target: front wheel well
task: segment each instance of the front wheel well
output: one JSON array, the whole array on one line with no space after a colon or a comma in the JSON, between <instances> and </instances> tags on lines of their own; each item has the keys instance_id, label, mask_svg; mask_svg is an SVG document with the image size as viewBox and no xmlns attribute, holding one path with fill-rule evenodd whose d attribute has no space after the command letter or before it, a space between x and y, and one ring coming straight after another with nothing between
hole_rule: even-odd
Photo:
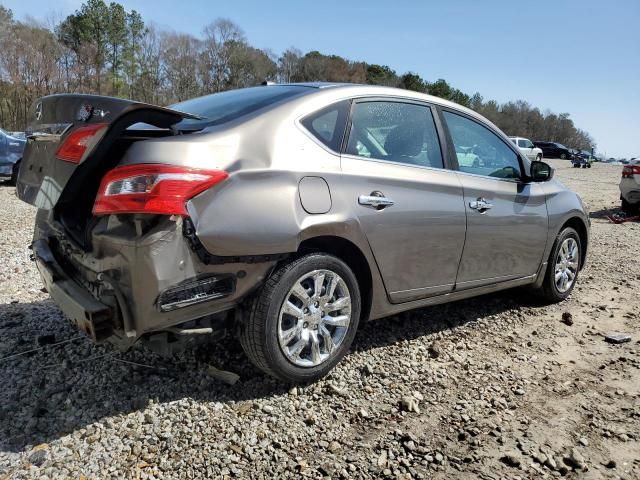
<instances>
[{"instance_id":1,"label":"front wheel well","mask_svg":"<svg viewBox=\"0 0 640 480\"><path fill-rule=\"evenodd\" d=\"M314 252L320 252L336 256L346 263L355 275L358 282L361 294L361 320L366 321L369 317L372 301L372 277L370 268L365 256L357 246L348 240L340 237L326 236L321 236L305 240L299 245L298 254L304 254Z\"/></svg>"},{"instance_id":2,"label":"front wheel well","mask_svg":"<svg viewBox=\"0 0 640 480\"><path fill-rule=\"evenodd\" d=\"M584 222L580 218L576 217L572 217L564 223L560 230L560 233L565 227L570 227L574 229L578 234L580 238L581 252L580 256L581 260L580 269L584 266L588 247L588 233L587 228Z\"/></svg>"}]
</instances>

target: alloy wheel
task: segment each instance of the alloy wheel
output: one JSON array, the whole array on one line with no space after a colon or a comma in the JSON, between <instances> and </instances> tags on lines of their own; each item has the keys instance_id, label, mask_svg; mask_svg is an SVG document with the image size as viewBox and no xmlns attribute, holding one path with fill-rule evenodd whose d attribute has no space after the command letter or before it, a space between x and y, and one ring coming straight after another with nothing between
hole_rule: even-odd
<instances>
[{"instance_id":1,"label":"alloy wheel","mask_svg":"<svg viewBox=\"0 0 640 480\"><path fill-rule=\"evenodd\" d=\"M557 254L555 264L555 284L558 292L563 293L567 292L572 286L578 273L579 263L579 249L577 241L573 238L569 237L562 242Z\"/></svg>"},{"instance_id":2,"label":"alloy wheel","mask_svg":"<svg viewBox=\"0 0 640 480\"><path fill-rule=\"evenodd\" d=\"M278 322L278 338L280 347L286 358L295 365L303 367L314 367L327 361L337 352L346 335L351 322L351 296L345 281L335 272L325 269L312 271L300 277L293 285L286 296L280 310Z\"/></svg>"}]
</instances>

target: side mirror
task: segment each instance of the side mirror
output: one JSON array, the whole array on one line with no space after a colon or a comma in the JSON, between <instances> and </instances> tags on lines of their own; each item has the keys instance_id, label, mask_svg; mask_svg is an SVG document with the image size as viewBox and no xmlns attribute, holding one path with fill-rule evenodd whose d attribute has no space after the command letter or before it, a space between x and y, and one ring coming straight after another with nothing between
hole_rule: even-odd
<instances>
[{"instance_id":1,"label":"side mirror","mask_svg":"<svg viewBox=\"0 0 640 480\"><path fill-rule=\"evenodd\" d=\"M532 181L537 182L542 182L549 181L553 176L554 169L548 164L544 162L540 161L531 162L530 170L531 174L530 177Z\"/></svg>"}]
</instances>

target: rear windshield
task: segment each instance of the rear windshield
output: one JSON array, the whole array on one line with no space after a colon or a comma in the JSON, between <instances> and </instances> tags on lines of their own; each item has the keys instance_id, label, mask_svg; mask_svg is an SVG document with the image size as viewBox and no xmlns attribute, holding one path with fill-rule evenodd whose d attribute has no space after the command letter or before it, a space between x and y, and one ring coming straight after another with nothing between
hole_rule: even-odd
<instances>
[{"instance_id":1,"label":"rear windshield","mask_svg":"<svg viewBox=\"0 0 640 480\"><path fill-rule=\"evenodd\" d=\"M280 101L295 97L309 91L308 87L289 85L275 85L271 86L262 86L232 90L196 98L168 106L168 108L202 117L201 120L186 119L177 124L178 129L202 128L206 126L221 124L251 113Z\"/></svg>"}]
</instances>

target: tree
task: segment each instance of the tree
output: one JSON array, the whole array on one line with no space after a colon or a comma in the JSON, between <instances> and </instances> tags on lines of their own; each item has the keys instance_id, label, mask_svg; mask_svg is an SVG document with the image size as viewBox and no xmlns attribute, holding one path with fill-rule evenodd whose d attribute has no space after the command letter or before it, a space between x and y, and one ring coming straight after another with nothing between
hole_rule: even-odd
<instances>
[{"instance_id":1,"label":"tree","mask_svg":"<svg viewBox=\"0 0 640 480\"><path fill-rule=\"evenodd\" d=\"M277 80L281 82L309 82L313 81L346 82L393 86L437 96L471 108L487 118L509 134L559 142L575 148L595 148L595 141L588 133L577 128L568 113L543 112L523 100L500 104L493 100L486 101L478 92L471 96L441 79L429 83L417 73L408 72L398 75L390 66L356 61L314 50L305 54L291 46L278 57L269 51L252 46L239 26L227 18L215 19L204 28L201 37L146 26L142 16L134 10L128 11L119 3L102 0L86 0L73 14L47 25L34 20L16 21L10 9L0 6L0 126L16 129L25 128L29 107L37 97L58 92L86 92L127 97L155 104L167 104L229 89L257 85L266 80Z\"/></svg>"},{"instance_id":2,"label":"tree","mask_svg":"<svg viewBox=\"0 0 640 480\"><path fill-rule=\"evenodd\" d=\"M278 81L284 83L289 83L300 77L301 73L301 62L302 52L294 47L291 47L284 52L278 60Z\"/></svg>"},{"instance_id":3,"label":"tree","mask_svg":"<svg viewBox=\"0 0 640 480\"><path fill-rule=\"evenodd\" d=\"M246 43L244 32L237 25L230 20L222 18L214 21L203 29L204 37L202 44L202 48L201 61L205 87L211 91L216 92L222 91L229 83L232 49L238 43Z\"/></svg>"},{"instance_id":4,"label":"tree","mask_svg":"<svg viewBox=\"0 0 640 480\"><path fill-rule=\"evenodd\" d=\"M366 83L375 85L392 86L396 86L398 83L398 78L396 72L386 65L370 64L366 68Z\"/></svg>"},{"instance_id":5,"label":"tree","mask_svg":"<svg viewBox=\"0 0 640 480\"><path fill-rule=\"evenodd\" d=\"M414 73L408 72L400 77L397 87L405 89L425 93L427 90L427 83L418 75Z\"/></svg>"}]
</instances>

